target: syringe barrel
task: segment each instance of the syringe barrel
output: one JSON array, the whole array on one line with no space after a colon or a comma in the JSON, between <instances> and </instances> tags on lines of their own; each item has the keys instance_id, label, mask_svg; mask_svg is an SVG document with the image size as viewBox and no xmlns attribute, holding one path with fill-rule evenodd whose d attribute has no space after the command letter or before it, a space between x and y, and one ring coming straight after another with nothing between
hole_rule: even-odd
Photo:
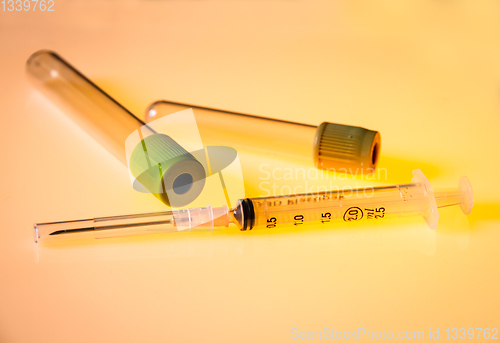
<instances>
[{"instance_id":1,"label":"syringe barrel","mask_svg":"<svg viewBox=\"0 0 500 343\"><path fill-rule=\"evenodd\" d=\"M158 101L150 105L146 112L145 121L150 122L156 119L175 112L192 108L194 113L200 135L205 145L225 145L230 146L241 152L264 152L268 155L284 156L296 159L303 159L302 163L314 165L318 168L350 173L372 173L378 161L381 144L381 138L378 132L355 126L336 124L326 122L317 126L216 109L168 101Z\"/></svg>"},{"instance_id":2,"label":"syringe barrel","mask_svg":"<svg viewBox=\"0 0 500 343\"><path fill-rule=\"evenodd\" d=\"M76 69L54 52L45 50L41 50L31 55L26 64L27 73L31 82L40 91L59 106L82 128L123 163L127 165L125 146L125 141L130 134L146 124L136 117Z\"/></svg>"},{"instance_id":3,"label":"syringe barrel","mask_svg":"<svg viewBox=\"0 0 500 343\"><path fill-rule=\"evenodd\" d=\"M347 190L335 190L310 194L303 194L251 199L254 211L254 224L252 229L262 229L293 225L298 226L305 224L328 224L338 221L352 222L361 220L370 221L378 221L382 219L407 215L424 215L429 209L429 202L425 186L419 183L410 183L394 186L372 187Z\"/></svg>"}]
</instances>

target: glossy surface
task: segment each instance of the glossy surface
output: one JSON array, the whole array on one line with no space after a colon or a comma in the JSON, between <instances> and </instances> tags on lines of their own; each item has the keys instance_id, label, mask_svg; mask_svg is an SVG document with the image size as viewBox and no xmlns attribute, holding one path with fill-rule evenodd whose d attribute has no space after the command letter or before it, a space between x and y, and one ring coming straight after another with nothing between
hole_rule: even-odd
<instances>
[{"instance_id":1,"label":"glossy surface","mask_svg":"<svg viewBox=\"0 0 500 343\"><path fill-rule=\"evenodd\" d=\"M57 1L54 13L0 11L0 104L2 111L0 142L1 175L0 190L0 342L292 342L291 330L351 329L363 326L372 330L421 330L455 328L499 327L500 203L498 180L499 161L494 148L500 144L500 46L499 1L374 1L363 4L351 1L222 1L139 1L111 2ZM31 53L44 47L57 51L133 113L141 114L152 101L164 98L312 124L327 121L377 128L385 138L377 179L317 173L292 160L249 155L243 163L247 196L258 196L322 186L354 187L406 183L412 170L420 167L433 185L455 185L460 175L468 175L474 188L475 208L467 218L457 206L440 210L440 226L433 232L421 217L382 223L340 225L327 231L318 227L241 233L234 227L218 233L167 234L153 239L145 236L52 245L34 244L32 223L165 210L150 194L135 193L123 165L28 84L23 66Z\"/></svg>"}]
</instances>

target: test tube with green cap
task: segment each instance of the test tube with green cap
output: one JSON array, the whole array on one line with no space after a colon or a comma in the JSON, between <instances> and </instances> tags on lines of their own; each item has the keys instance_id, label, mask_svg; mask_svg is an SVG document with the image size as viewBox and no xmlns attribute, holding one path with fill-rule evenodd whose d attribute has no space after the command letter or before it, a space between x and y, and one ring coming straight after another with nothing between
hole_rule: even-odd
<instances>
[{"instance_id":1,"label":"test tube with green cap","mask_svg":"<svg viewBox=\"0 0 500 343\"><path fill-rule=\"evenodd\" d=\"M199 132L204 143L211 145L228 145L239 151L259 151L294 158L302 158L314 163L317 168L347 173L372 173L375 169L380 155L381 143L381 136L379 132L355 126L324 122L318 126L270 118L237 112L233 112L171 101L161 100L150 105L146 112L145 119L147 123L162 117L185 109L192 108L194 113Z\"/></svg>"},{"instance_id":2,"label":"test tube with green cap","mask_svg":"<svg viewBox=\"0 0 500 343\"><path fill-rule=\"evenodd\" d=\"M203 189L206 175L204 166L194 156L168 135L157 132L135 116L62 58L52 51L42 50L31 55L26 64L27 73L32 84L45 95L64 110L74 121L124 164L129 166L132 176L161 201L170 206L181 207L187 205L197 198ZM126 156L125 143L130 134L137 130L141 136L140 140L133 150L128 161ZM143 161L147 161L148 165L144 165Z\"/></svg>"}]
</instances>

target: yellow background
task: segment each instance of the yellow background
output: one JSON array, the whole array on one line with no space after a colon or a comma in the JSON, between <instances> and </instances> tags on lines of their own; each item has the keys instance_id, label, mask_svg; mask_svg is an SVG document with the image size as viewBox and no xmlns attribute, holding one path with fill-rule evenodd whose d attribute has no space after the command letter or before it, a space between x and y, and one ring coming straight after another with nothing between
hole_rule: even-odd
<instances>
[{"instance_id":1,"label":"yellow background","mask_svg":"<svg viewBox=\"0 0 500 343\"><path fill-rule=\"evenodd\" d=\"M500 5L499 1L245 1L55 1L54 12L0 12L0 173L0 342L291 342L291 330L347 329L362 327L372 330L410 331L435 329L458 328L500 328L499 246L500 200L498 183L500 134ZM27 83L23 65L31 53L42 48L55 50L139 117L153 100L168 99L318 125L322 120L379 129L383 137L379 167L387 169L387 177L376 184L409 182L413 168L421 168L434 186L455 186L460 175L468 175L474 188L475 207L468 218L457 208L442 209L438 231L429 230L422 218L364 225L241 233L234 228L211 234L175 234L158 237L133 237L51 247L33 243L32 223L163 210L162 204L150 195L133 191L125 167ZM259 196L260 174L244 172L247 197ZM358 177L341 183L366 185L371 183Z\"/></svg>"}]
</instances>

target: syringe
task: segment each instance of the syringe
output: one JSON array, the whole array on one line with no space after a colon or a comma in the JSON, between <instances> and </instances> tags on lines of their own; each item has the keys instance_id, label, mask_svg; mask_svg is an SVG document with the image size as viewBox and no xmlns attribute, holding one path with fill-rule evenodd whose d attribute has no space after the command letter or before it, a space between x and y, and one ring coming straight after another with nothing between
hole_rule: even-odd
<instances>
[{"instance_id":1,"label":"syringe","mask_svg":"<svg viewBox=\"0 0 500 343\"><path fill-rule=\"evenodd\" d=\"M38 224L34 226L36 243L42 239L59 237L66 234L95 232L97 238L185 231L211 231L216 227L227 227L231 222L243 231L290 226L300 226L309 224L324 225L339 221L353 222L358 221L378 221L382 219L411 215L422 215L431 229L437 229L439 217L438 208L459 204L464 214L469 214L473 205L472 187L467 177L462 177L457 188L433 190L428 180L420 170L415 169L411 183L389 186L371 187L348 190L338 190L317 193L242 199L235 208L230 210L226 207L213 208L209 206L200 208L121 216L96 218L92 219Z\"/></svg>"}]
</instances>

